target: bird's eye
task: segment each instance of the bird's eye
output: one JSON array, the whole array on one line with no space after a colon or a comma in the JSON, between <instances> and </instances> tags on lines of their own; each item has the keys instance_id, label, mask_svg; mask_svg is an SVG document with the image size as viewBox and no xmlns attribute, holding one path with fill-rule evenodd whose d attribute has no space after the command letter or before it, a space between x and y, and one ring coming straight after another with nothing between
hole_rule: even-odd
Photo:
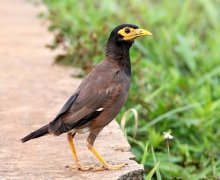
<instances>
[{"instance_id":1,"label":"bird's eye","mask_svg":"<svg viewBox=\"0 0 220 180\"><path fill-rule=\"evenodd\" d=\"M126 34L130 33L131 32L129 28L125 28L125 30L124 30Z\"/></svg>"}]
</instances>

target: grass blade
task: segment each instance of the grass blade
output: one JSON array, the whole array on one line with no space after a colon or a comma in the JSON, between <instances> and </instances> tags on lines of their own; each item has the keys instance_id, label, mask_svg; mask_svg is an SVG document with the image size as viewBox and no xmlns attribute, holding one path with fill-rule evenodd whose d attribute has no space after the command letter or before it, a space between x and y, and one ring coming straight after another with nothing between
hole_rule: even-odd
<instances>
[{"instance_id":1,"label":"grass blade","mask_svg":"<svg viewBox=\"0 0 220 180\"><path fill-rule=\"evenodd\" d=\"M152 126L166 118L174 114L181 112L186 111L190 109L198 107L202 105L201 103L193 103L195 104L190 104L185 106L179 107L163 114L154 119L150 122L149 121L148 126Z\"/></svg>"},{"instance_id":2,"label":"grass blade","mask_svg":"<svg viewBox=\"0 0 220 180\"><path fill-rule=\"evenodd\" d=\"M153 157L153 160L155 165L158 163L154 152L153 146L151 146L152 153ZM159 169L159 166L156 170L156 172L157 180L161 180L162 179L161 176Z\"/></svg>"},{"instance_id":3,"label":"grass blade","mask_svg":"<svg viewBox=\"0 0 220 180\"><path fill-rule=\"evenodd\" d=\"M146 161L146 159L148 155L148 147L149 143L147 142L145 146L143 155L141 160L141 164L144 165Z\"/></svg>"},{"instance_id":4,"label":"grass blade","mask_svg":"<svg viewBox=\"0 0 220 180\"><path fill-rule=\"evenodd\" d=\"M138 114L136 109L130 108L132 109L129 109L124 113L122 118L121 121L121 127L123 131L124 132L126 137L127 137L125 130L126 121L127 121L129 114L129 113L133 113L135 122L134 127L133 138L135 138L137 133L138 127Z\"/></svg>"},{"instance_id":5,"label":"grass blade","mask_svg":"<svg viewBox=\"0 0 220 180\"><path fill-rule=\"evenodd\" d=\"M158 168L160 163L159 161L149 173L146 178L146 180L151 180L153 175L154 175L155 172Z\"/></svg>"}]
</instances>

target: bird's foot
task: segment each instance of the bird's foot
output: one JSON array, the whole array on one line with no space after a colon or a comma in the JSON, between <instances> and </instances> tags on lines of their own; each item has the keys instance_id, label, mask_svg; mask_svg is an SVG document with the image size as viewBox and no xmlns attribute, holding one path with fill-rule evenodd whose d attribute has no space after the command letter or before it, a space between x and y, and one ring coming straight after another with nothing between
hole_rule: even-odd
<instances>
[{"instance_id":1,"label":"bird's foot","mask_svg":"<svg viewBox=\"0 0 220 180\"><path fill-rule=\"evenodd\" d=\"M95 171L110 170L118 170L125 166L126 164L127 163L120 164L110 165L112 164L107 164L99 166L100 165L82 165L78 163L77 162L76 166L73 167L73 169L75 169L83 171Z\"/></svg>"},{"instance_id":2,"label":"bird's foot","mask_svg":"<svg viewBox=\"0 0 220 180\"><path fill-rule=\"evenodd\" d=\"M91 169L91 171L95 171L110 170L118 170L125 166L127 164L125 163L121 164L117 164L113 165L109 164L106 163L104 166L104 164L100 166L95 166L91 167L90 171Z\"/></svg>"},{"instance_id":3,"label":"bird's foot","mask_svg":"<svg viewBox=\"0 0 220 180\"><path fill-rule=\"evenodd\" d=\"M73 169L75 169L83 171L89 171L93 170L94 165L83 165L79 163L75 163L77 164L74 166L73 165Z\"/></svg>"},{"instance_id":4,"label":"bird's foot","mask_svg":"<svg viewBox=\"0 0 220 180\"><path fill-rule=\"evenodd\" d=\"M88 164L84 165L80 164L82 163L76 162L75 166L73 166L73 170L74 169L82 171L100 171L105 169L104 166L100 166L97 164L93 164L89 165L91 164L87 165Z\"/></svg>"},{"instance_id":5,"label":"bird's foot","mask_svg":"<svg viewBox=\"0 0 220 180\"><path fill-rule=\"evenodd\" d=\"M104 165L105 169L110 170L118 170L125 166L126 165L128 164L125 163L121 163L123 164L114 164L116 165L106 164Z\"/></svg>"}]
</instances>

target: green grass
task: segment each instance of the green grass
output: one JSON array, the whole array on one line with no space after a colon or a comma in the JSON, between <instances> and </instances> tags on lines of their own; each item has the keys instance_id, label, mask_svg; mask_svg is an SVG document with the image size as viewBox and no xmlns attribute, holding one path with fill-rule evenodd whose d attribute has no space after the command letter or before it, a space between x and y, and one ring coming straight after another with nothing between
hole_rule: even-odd
<instances>
[{"instance_id":1,"label":"green grass","mask_svg":"<svg viewBox=\"0 0 220 180\"><path fill-rule=\"evenodd\" d=\"M128 139L132 146L132 150L136 156L138 161L144 164L146 175L151 172L157 172L152 178L158 177L158 171L164 180L171 176L186 179L216 179L220 177L220 104L220 10L220 0L199 0L195 1L189 0L179 0L173 1L169 0L159 1L130 0L126 1L106 0L85 1L67 0L58 1L52 0L43 1L48 6L49 14L44 16L51 21L50 29L55 35L51 48L63 47L66 53L56 58L57 62L64 64L82 67L87 72L104 57L104 46L111 30L117 25L124 23L133 23L154 33L152 37L137 39L130 53L132 62L132 84L128 101L117 119L120 120L127 109L132 108L138 110L138 133L133 137L134 116L127 116L126 130ZM169 130L173 133L174 140L170 142L170 161L169 163L166 145L161 133ZM153 151L149 151L148 146L153 147ZM170 164L172 168L170 173Z\"/></svg>"}]
</instances>

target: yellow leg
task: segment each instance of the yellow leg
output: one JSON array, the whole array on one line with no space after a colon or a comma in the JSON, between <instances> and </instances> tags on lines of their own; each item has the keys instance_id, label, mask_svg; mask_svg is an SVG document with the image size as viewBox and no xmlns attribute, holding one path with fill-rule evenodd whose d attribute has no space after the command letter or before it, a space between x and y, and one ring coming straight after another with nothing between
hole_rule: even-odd
<instances>
[{"instance_id":1,"label":"yellow leg","mask_svg":"<svg viewBox=\"0 0 220 180\"><path fill-rule=\"evenodd\" d=\"M73 140L73 136L69 134L68 133L67 137L69 145L69 146L71 150L72 155L77 164L79 163L79 161L76 151L75 146Z\"/></svg>"},{"instance_id":2,"label":"yellow leg","mask_svg":"<svg viewBox=\"0 0 220 180\"><path fill-rule=\"evenodd\" d=\"M95 167L93 166L85 166L81 165L81 164L78 158L75 147L73 139L74 136L73 136L69 134L68 133L67 137L70 149L71 149L71 151L73 158L74 159L76 163L76 167L72 167L75 169L82 170L82 171L86 171L91 169L91 170Z\"/></svg>"},{"instance_id":3,"label":"yellow leg","mask_svg":"<svg viewBox=\"0 0 220 180\"><path fill-rule=\"evenodd\" d=\"M99 162L103 164L103 166L101 167L99 167L93 170L102 170L106 169L111 170L117 170L121 168L126 165L125 163L121 164L114 165L108 164L106 160L101 156L93 146L91 147L88 146L89 149L93 154L99 161Z\"/></svg>"}]
</instances>

